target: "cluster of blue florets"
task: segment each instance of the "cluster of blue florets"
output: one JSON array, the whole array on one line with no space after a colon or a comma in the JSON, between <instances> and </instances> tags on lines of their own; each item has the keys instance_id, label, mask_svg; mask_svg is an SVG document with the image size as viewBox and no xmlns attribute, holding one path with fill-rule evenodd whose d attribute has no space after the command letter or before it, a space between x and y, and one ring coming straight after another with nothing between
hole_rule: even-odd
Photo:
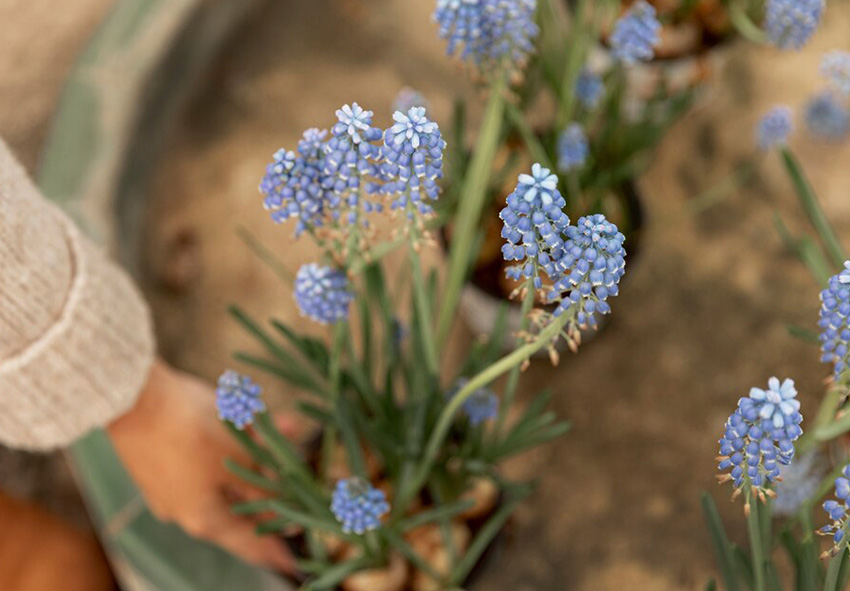
<instances>
[{"instance_id":1,"label":"cluster of blue florets","mask_svg":"<svg viewBox=\"0 0 850 591\"><path fill-rule=\"evenodd\" d=\"M834 367L834 376L837 381L847 371L850 354L847 347L850 342L850 260L845 265L845 269L840 273L830 278L828 287L820 293L821 305L819 324L821 348L821 360L825 363L831 363Z\"/></svg>"},{"instance_id":2,"label":"cluster of blue florets","mask_svg":"<svg viewBox=\"0 0 850 591\"><path fill-rule=\"evenodd\" d=\"M579 123L573 123L563 130L558 139L557 147L558 161L558 168L560 172L566 173L583 166L588 156L589 148L587 138L583 129Z\"/></svg>"},{"instance_id":3,"label":"cluster of blue florets","mask_svg":"<svg viewBox=\"0 0 850 591\"><path fill-rule=\"evenodd\" d=\"M835 479L835 495L840 501L828 500L823 505L824 510L828 513L833 523L820 528L819 533L832 536L834 546L831 553L833 555L838 554L840 549L848 542L847 535L848 525L850 525L848 517L848 499L850 499L850 465L843 467L842 476Z\"/></svg>"},{"instance_id":4,"label":"cluster of blue florets","mask_svg":"<svg viewBox=\"0 0 850 591\"><path fill-rule=\"evenodd\" d=\"M447 41L447 54L452 55L459 54L462 59L469 60L484 71L494 71L504 68L509 70L523 66L533 49L533 42L540 32L535 20L536 0L438 0L433 18L439 26L439 36Z\"/></svg>"},{"instance_id":5,"label":"cluster of blue florets","mask_svg":"<svg viewBox=\"0 0 850 591\"><path fill-rule=\"evenodd\" d=\"M479 388L472 393L462 404L462 409L467 418L472 426L477 426L486 421L494 419L498 416L499 406L499 398L493 391L487 388ZM449 399L456 395L468 382L468 378L463 377L456 380L454 386L448 393L447 398Z\"/></svg>"},{"instance_id":6,"label":"cluster of blue florets","mask_svg":"<svg viewBox=\"0 0 850 591\"><path fill-rule=\"evenodd\" d=\"M766 11L765 28L769 41L778 48L785 50L798 50L806 45L817 29L821 21L825 6L825 0L768 0Z\"/></svg>"},{"instance_id":7,"label":"cluster of blue florets","mask_svg":"<svg viewBox=\"0 0 850 591\"><path fill-rule=\"evenodd\" d=\"M433 209L429 202L437 199L440 191L437 181L443 174L443 155L446 145L436 124L428 119L424 107L416 106L394 114L395 124L385 132L372 124L374 114L353 102L336 111L337 121L330 131L315 129L306 130L295 151L278 150L260 185L265 207L270 211L273 220L279 223L297 218L296 236L308 229L324 227L369 226L368 215L383 210L382 198L389 197L392 208L399 209L409 203L414 206L408 213L431 214Z\"/></svg>"},{"instance_id":8,"label":"cluster of blue florets","mask_svg":"<svg viewBox=\"0 0 850 591\"><path fill-rule=\"evenodd\" d=\"M654 56L654 49L660 42L661 24L657 17L656 9L644 0L637 0L616 23L609 40L615 58L627 65L632 65L638 62L651 60Z\"/></svg>"},{"instance_id":9,"label":"cluster of blue florets","mask_svg":"<svg viewBox=\"0 0 850 591\"><path fill-rule=\"evenodd\" d=\"M593 72L585 68L579 74L576 80L574 91L576 96L581 104L587 109L591 109L595 108L603 97L605 90L604 83L601 77Z\"/></svg>"},{"instance_id":10,"label":"cluster of blue florets","mask_svg":"<svg viewBox=\"0 0 850 591\"><path fill-rule=\"evenodd\" d=\"M443 176L443 153L446 147L437 124L429 120L424 107L412 107L407 113L397 112L394 115L395 124L385 132L383 154L383 176L385 180L385 190L394 197L390 208L397 209L407 209L409 217L414 216L414 210L425 216L433 213L433 208L429 202L439 198L440 189L437 181Z\"/></svg>"},{"instance_id":11,"label":"cluster of blue florets","mask_svg":"<svg viewBox=\"0 0 850 591\"><path fill-rule=\"evenodd\" d=\"M736 489L740 490L748 485L759 492L780 477L780 465L789 465L794 455L794 442L802 435L800 405L796 398L797 393L792 380L788 379L781 382L775 377L769 380L767 391L754 387L748 396L740 399L737 408L727 421L723 437L719 440L720 448L720 462L718 468L722 471L730 470L728 478L732 480Z\"/></svg>"},{"instance_id":12,"label":"cluster of blue florets","mask_svg":"<svg viewBox=\"0 0 850 591\"><path fill-rule=\"evenodd\" d=\"M536 289L542 288L541 268L552 280L559 276L559 269L556 264L563 251L563 236L571 222L564 210L566 203L558 189L558 178L548 169L534 163L531 175L523 174L519 176L517 188L507 197L506 206L499 212L503 223L502 236L506 241L502 248L504 259L521 262L507 269L507 277L517 280L533 278Z\"/></svg>"},{"instance_id":13,"label":"cluster of blue florets","mask_svg":"<svg viewBox=\"0 0 850 591\"><path fill-rule=\"evenodd\" d=\"M770 110L759 122L756 129L756 138L759 148L765 151L771 150L785 144L793 128L791 109L785 106L777 106Z\"/></svg>"},{"instance_id":14,"label":"cluster of blue florets","mask_svg":"<svg viewBox=\"0 0 850 591\"><path fill-rule=\"evenodd\" d=\"M834 51L825 55L822 60L820 68L821 74L827 78L834 89L844 95L850 95L850 52L842 51Z\"/></svg>"},{"instance_id":15,"label":"cluster of blue florets","mask_svg":"<svg viewBox=\"0 0 850 591\"><path fill-rule=\"evenodd\" d=\"M850 129L850 112L845 104L844 105L832 91L826 91L817 95L808 102L805 108L805 118L806 126L812 134L827 139L836 140L845 137Z\"/></svg>"},{"instance_id":16,"label":"cluster of blue florets","mask_svg":"<svg viewBox=\"0 0 850 591\"><path fill-rule=\"evenodd\" d=\"M343 533L361 535L379 527L381 517L389 512L390 506L384 493L359 477L353 477L338 481L332 495L331 510L338 522L342 524Z\"/></svg>"},{"instance_id":17,"label":"cluster of blue florets","mask_svg":"<svg viewBox=\"0 0 850 591\"><path fill-rule=\"evenodd\" d=\"M232 423L239 431L253 423L255 415L266 410L266 405L261 397L262 389L249 377L241 375L228 369L219 377L216 390L216 403L219 419Z\"/></svg>"},{"instance_id":18,"label":"cluster of blue florets","mask_svg":"<svg viewBox=\"0 0 850 591\"><path fill-rule=\"evenodd\" d=\"M601 214L593 214L579 219L576 225L567 228L563 255L557 263L562 270L562 276L555 282L552 294L561 300L553 315L559 316L573 305L583 303L576 319L580 326L596 326L595 314L609 314L610 306L607 302L608 297L618 295L619 291L618 284L625 272L625 262L624 235L618 230L617 226L609 221Z\"/></svg>"},{"instance_id":19,"label":"cluster of blue florets","mask_svg":"<svg viewBox=\"0 0 850 591\"><path fill-rule=\"evenodd\" d=\"M775 490L776 494L772 506L772 510L775 515L790 517L796 514L802 505L812 498L817 491L825 471L819 453L815 451L811 451L801 456L796 457L789 465L780 465L780 479Z\"/></svg>"},{"instance_id":20,"label":"cluster of blue florets","mask_svg":"<svg viewBox=\"0 0 850 591\"><path fill-rule=\"evenodd\" d=\"M301 266L296 275L294 290L294 296L297 304L302 314L321 324L332 324L347 318L349 311L349 305L353 298L346 275L342 270L310 263Z\"/></svg>"}]
</instances>

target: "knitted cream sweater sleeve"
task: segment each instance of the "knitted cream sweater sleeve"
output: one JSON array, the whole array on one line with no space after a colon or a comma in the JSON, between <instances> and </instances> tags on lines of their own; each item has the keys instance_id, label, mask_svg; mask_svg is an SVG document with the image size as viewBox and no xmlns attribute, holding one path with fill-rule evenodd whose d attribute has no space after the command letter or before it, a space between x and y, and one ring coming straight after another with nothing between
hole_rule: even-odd
<instances>
[{"instance_id":1,"label":"knitted cream sweater sleeve","mask_svg":"<svg viewBox=\"0 0 850 591\"><path fill-rule=\"evenodd\" d=\"M43 197L0 139L0 443L26 449L48 449L68 444L95 426L104 425L130 408L145 382L155 353L149 311L131 280L78 231L70 220Z\"/></svg>"}]
</instances>

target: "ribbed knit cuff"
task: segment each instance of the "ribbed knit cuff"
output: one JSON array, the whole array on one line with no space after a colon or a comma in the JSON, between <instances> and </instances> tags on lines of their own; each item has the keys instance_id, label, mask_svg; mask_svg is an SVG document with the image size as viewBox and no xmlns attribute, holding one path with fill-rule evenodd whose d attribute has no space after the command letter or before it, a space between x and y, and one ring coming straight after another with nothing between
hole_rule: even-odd
<instances>
[{"instance_id":1,"label":"ribbed knit cuff","mask_svg":"<svg viewBox=\"0 0 850 591\"><path fill-rule=\"evenodd\" d=\"M15 356L0 361L0 443L23 449L44 450L66 445L96 426L103 426L132 406L145 383L154 358L154 340L149 310L131 279L67 222L64 226L74 267L73 280L60 317L43 335Z\"/></svg>"}]
</instances>

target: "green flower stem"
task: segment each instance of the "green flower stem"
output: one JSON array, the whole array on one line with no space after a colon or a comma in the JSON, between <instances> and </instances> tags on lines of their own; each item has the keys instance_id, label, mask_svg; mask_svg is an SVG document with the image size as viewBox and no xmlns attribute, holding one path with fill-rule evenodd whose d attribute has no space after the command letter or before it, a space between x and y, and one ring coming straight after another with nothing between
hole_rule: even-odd
<instances>
[{"instance_id":1,"label":"green flower stem","mask_svg":"<svg viewBox=\"0 0 850 591\"><path fill-rule=\"evenodd\" d=\"M521 364L539 350L548 345L560 334L572 315L565 313L551 322L537 337L534 341L518 348L472 378L445 406L426 445L423 459L415 475L400 493L397 502L404 507L414 497L426 482L436 460L442 444L450 428L455 415L462 406L478 389L487 385L516 366Z\"/></svg>"},{"instance_id":2,"label":"green flower stem","mask_svg":"<svg viewBox=\"0 0 850 591\"><path fill-rule=\"evenodd\" d=\"M754 580L754 584L753 591L765 591L765 555L762 537L762 531L759 519L759 500L756 494L750 489L747 493L747 502L750 508L747 518L752 557Z\"/></svg>"},{"instance_id":3,"label":"green flower stem","mask_svg":"<svg viewBox=\"0 0 850 591\"><path fill-rule=\"evenodd\" d=\"M345 322L339 322L334 325L333 339L329 364L330 400L333 408L337 411L341 387L341 360L343 337L340 332L344 329ZM335 425L330 424L325 426L322 438L322 475L327 476L330 467L333 463L336 446L337 432Z\"/></svg>"},{"instance_id":4,"label":"green flower stem","mask_svg":"<svg viewBox=\"0 0 850 591\"><path fill-rule=\"evenodd\" d=\"M504 391L503 395L503 399L499 409L499 414L495 433L500 434L509 409L512 405L514 400L520 374L521 365L516 365L510 371ZM519 331L523 333L528 330L529 322L528 316L534 304L535 295L536 291L534 287L534 278L527 278L525 286L526 293L521 305L520 311L521 317ZM518 344L522 345L522 333L517 340Z\"/></svg>"},{"instance_id":5,"label":"green flower stem","mask_svg":"<svg viewBox=\"0 0 850 591\"><path fill-rule=\"evenodd\" d=\"M794 185L799 199L812 225L815 229L833 261L839 269L847 259L846 254L824 213L816 196L798 161L789 148L785 147L781 151L781 156Z\"/></svg>"},{"instance_id":6,"label":"green flower stem","mask_svg":"<svg viewBox=\"0 0 850 591\"><path fill-rule=\"evenodd\" d=\"M526 120L523 113L518 106L508 102L506 108L507 114L514 128L520 133L527 148L534 160L550 170L554 170L554 166L542 144Z\"/></svg>"},{"instance_id":7,"label":"green flower stem","mask_svg":"<svg viewBox=\"0 0 850 591\"><path fill-rule=\"evenodd\" d=\"M745 38L750 41L759 44L767 43L767 37L764 31L757 25L751 19L742 3L733 0L726 3L731 22L737 31Z\"/></svg>"},{"instance_id":8,"label":"green flower stem","mask_svg":"<svg viewBox=\"0 0 850 591\"><path fill-rule=\"evenodd\" d=\"M582 21L587 10L588 0L579 0L573 15L572 34L563 76L558 112L556 117L557 127L560 129L567 125L573 118L575 110L576 101L574 89L576 81L584 63L588 42L595 33L595 27L591 26L586 29L583 25Z\"/></svg>"},{"instance_id":9,"label":"green flower stem","mask_svg":"<svg viewBox=\"0 0 850 591\"><path fill-rule=\"evenodd\" d=\"M830 558L825 578L823 590L826 591L841 591L839 588L839 576L845 550L842 546L841 551L834 556Z\"/></svg>"},{"instance_id":10,"label":"green flower stem","mask_svg":"<svg viewBox=\"0 0 850 591\"><path fill-rule=\"evenodd\" d=\"M425 281L419 254L411 241L409 251L409 255L412 269L414 302L419 322L419 333L425 354L425 361L428 372L431 377L439 377L439 363L434 335L431 300Z\"/></svg>"},{"instance_id":11,"label":"green flower stem","mask_svg":"<svg viewBox=\"0 0 850 591\"><path fill-rule=\"evenodd\" d=\"M485 207L491 168L499 145L505 109L507 87L507 75L503 74L495 79L490 88L490 95L484 115L477 144L460 192L459 206L449 256L448 275L438 322L437 345L439 349L443 349L453 324L462 288L475 255L473 245L476 238L482 211Z\"/></svg>"}]
</instances>

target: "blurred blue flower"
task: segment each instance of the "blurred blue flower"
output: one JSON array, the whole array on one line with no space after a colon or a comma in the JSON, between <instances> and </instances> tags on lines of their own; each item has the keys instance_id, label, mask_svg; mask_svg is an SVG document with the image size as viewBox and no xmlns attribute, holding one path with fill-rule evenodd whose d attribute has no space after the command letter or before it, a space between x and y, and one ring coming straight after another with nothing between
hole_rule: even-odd
<instances>
[{"instance_id":1,"label":"blurred blue flower","mask_svg":"<svg viewBox=\"0 0 850 591\"><path fill-rule=\"evenodd\" d=\"M815 135L823 138L835 140L845 137L850 129L850 112L845 104L838 100L832 92L826 91L812 98L807 104L805 110L805 121L808 129Z\"/></svg>"},{"instance_id":2,"label":"blurred blue flower","mask_svg":"<svg viewBox=\"0 0 850 591\"><path fill-rule=\"evenodd\" d=\"M830 363L834 365L834 376L836 380L840 379L848 368L848 359L850 355L847 348L850 341L850 261L846 261L844 270L830 278L827 288L820 293L821 307L819 320L821 349L821 362Z\"/></svg>"},{"instance_id":3,"label":"blurred blue flower","mask_svg":"<svg viewBox=\"0 0 850 591\"><path fill-rule=\"evenodd\" d=\"M333 324L348 317L349 305L353 298L346 275L343 271L329 267L313 263L302 265L296 275L294 290L294 296L297 304L302 314L321 324Z\"/></svg>"},{"instance_id":4,"label":"blurred blue flower","mask_svg":"<svg viewBox=\"0 0 850 591\"><path fill-rule=\"evenodd\" d=\"M253 423L255 414L266 411L266 406L261 397L261 388L250 377L241 375L228 369L219 377L216 390L216 405L220 419L232 423L237 429L242 430L248 425Z\"/></svg>"},{"instance_id":5,"label":"blurred blue flower","mask_svg":"<svg viewBox=\"0 0 850 591\"><path fill-rule=\"evenodd\" d=\"M438 0L433 18L439 26L439 36L447 41L447 53L451 55L460 54L461 59L470 60L485 71L494 71L502 68L513 69L523 66L533 49L533 41L540 32L535 20L536 0Z\"/></svg>"},{"instance_id":6,"label":"blurred blue flower","mask_svg":"<svg viewBox=\"0 0 850 591\"><path fill-rule=\"evenodd\" d=\"M558 139L557 149L558 155L558 168L560 172L567 173L583 166L587 158L589 150L587 138L581 126L577 123L572 123L565 129L561 133Z\"/></svg>"},{"instance_id":7,"label":"blurred blue flower","mask_svg":"<svg viewBox=\"0 0 850 591\"><path fill-rule=\"evenodd\" d=\"M507 276L513 279L534 278L535 287L539 289L543 286L538 267L542 268L552 280L559 276L559 271L555 264L563 252L563 236L570 222L563 209L567 204L558 190L558 177L537 163L532 166L532 175L524 174L519 175L517 188L507 197L506 205L499 214L503 222L502 236L506 241L502 248L505 261L525 261L506 270Z\"/></svg>"},{"instance_id":8,"label":"blurred blue flower","mask_svg":"<svg viewBox=\"0 0 850 591\"><path fill-rule=\"evenodd\" d=\"M637 0L615 24L613 32L609 40L615 58L627 65L632 65L640 61L650 61L654 56L654 49L660 42L661 25L657 17L655 8L644 0Z\"/></svg>"},{"instance_id":9,"label":"blurred blue flower","mask_svg":"<svg viewBox=\"0 0 850 591\"><path fill-rule=\"evenodd\" d=\"M777 106L770 110L759 122L756 129L756 137L759 148L765 151L771 150L785 144L792 130L792 114L791 109L785 106Z\"/></svg>"},{"instance_id":10,"label":"blurred blue flower","mask_svg":"<svg viewBox=\"0 0 850 591\"><path fill-rule=\"evenodd\" d=\"M751 390L750 396L739 399L738 407L728 419L720 443L719 471L731 471L725 478L732 481L738 490L750 485L759 491L777 480L780 474L780 465L789 465L794 455L794 443L802 433L800 426L802 415L788 406L789 413L779 412L781 426L777 426L775 416L779 405L794 400L793 382L783 390L783 386L774 377L769 387L770 395L759 389Z\"/></svg>"},{"instance_id":11,"label":"blurred blue flower","mask_svg":"<svg viewBox=\"0 0 850 591\"><path fill-rule=\"evenodd\" d=\"M842 51L832 51L824 56L821 61L820 70L821 74L827 78L835 89L844 95L850 95L850 52Z\"/></svg>"},{"instance_id":12,"label":"blurred blue flower","mask_svg":"<svg viewBox=\"0 0 850 591\"><path fill-rule=\"evenodd\" d=\"M342 524L343 533L361 535L379 527L381 517L389 512L390 506L383 492L357 476L338 481L332 495L331 510L338 522Z\"/></svg>"},{"instance_id":13,"label":"blurred blue flower","mask_svg":"<svg viewBox=\"0 0 850 591\"><path fill-rule=\"evenodd\" d=\"M429 104L424 95L420 92L410 87L405 86L399 91L395 99L393 106L393 111L399 111L406 114L412 107L421 107L428 110Z\"/></svg>"},{"instance_id":14,"label":"blurred blue flower","mask_svg":"<svg viewBox=\"0 0 850 591\"><path fill-rule=\"evenodd\" d=\"M811 451L801 456L797 457L788 465L780 465L779 480L775 488L776 496L772 505L772 510L775 515L790 517L796 514L803 504L811 499L817 491L825 472L821 459L817 451Z\"/></svg>"},{"instance_id":15,"label":"blurred blue flower","mask_svg":"<svg viewBox=\"0 0 850 591\"><path fill-rule=\"evenodd\" d=\"M769 41L778 48L785 50L793 49L798 51L807 43L816 31L820 23L825 6L825 0L767 0L765 27Z\"/></svg>"},{"instance_id":16,"label":"blurred blue flower","mask_svg":"<svg viewBox=\"0 0 850 591\"><path fill-rule=\"evenodd\" d=\"M625 260L626 252L623 246L625 238L618 228L601 214L593 214L579 219L576 225L567 228L563 255L557 263L562 272L562 277L555 282L550 300L561 300L553 315L559 316L574 304L582 304L576 318L579 326L596 326L596 313L605 314L611 312L607 297L619 295L618 284L625 272Z\"/></svg>"},{"instance_id":17,"label":"blurred blue flower","mask_svg":"<svg viewBox=\"0 0 850 591\"><path fill-rule=\"evenodd\" d=\"M603 81L600 76L585 68L580 73L576 80L575 87L575 95L583 106L588 109L592 109L596 107L604 95L605 89Z\"/></svg>"},{"instance_id":18,"label":"blurred blue flower","mask_svg":"<svg viewBox=\"0 0 850 591\"><path fill-rule=\"evenodd\" d=\"M829 500L822 505L833 523L821 528L818 533L832 536L833 546L829 553L835 557L847 544L846 531L848 527L848 497L850 497L850 465L843 467L842 476L835 479L835 496L841 501Z\"/></svg>"},{"instance_id":19,"label":"blurred blue flower","mask_svg":"<svg viewBox=\"0 0 850 591\"><path fill-rule=\"evenodd\" d=\"M463 402L462 409L472 426L477 426L485 421L494 419L498 416L499 402L498 396L491 390L487 388L479 388L473 392L473 394ZM447 398L452 398L470 381L465 377L461 377L456 380L454 386L448 393Z\"/></svg>"},{"instance_id":20,"label":"blurred blue flower","mask_svg":"<svg viewBox=\"0 0 850 591\"><path fill-rule=\"evenodd\" d=\"M433 213L433 206L427 202L438 199L440 190L437 180L443 176L443 154L446 144L441 135L438 125L427 118L425 107L413 107L406 114L398 111L393 116L395 124L385 132L384 141L382 172L385 179L385 192L393 196L391 209L405 209L409 205L421 214L426 215ZM414 210L408 210L409 218L414 215Z\"/></svg>"}]
</instances>

